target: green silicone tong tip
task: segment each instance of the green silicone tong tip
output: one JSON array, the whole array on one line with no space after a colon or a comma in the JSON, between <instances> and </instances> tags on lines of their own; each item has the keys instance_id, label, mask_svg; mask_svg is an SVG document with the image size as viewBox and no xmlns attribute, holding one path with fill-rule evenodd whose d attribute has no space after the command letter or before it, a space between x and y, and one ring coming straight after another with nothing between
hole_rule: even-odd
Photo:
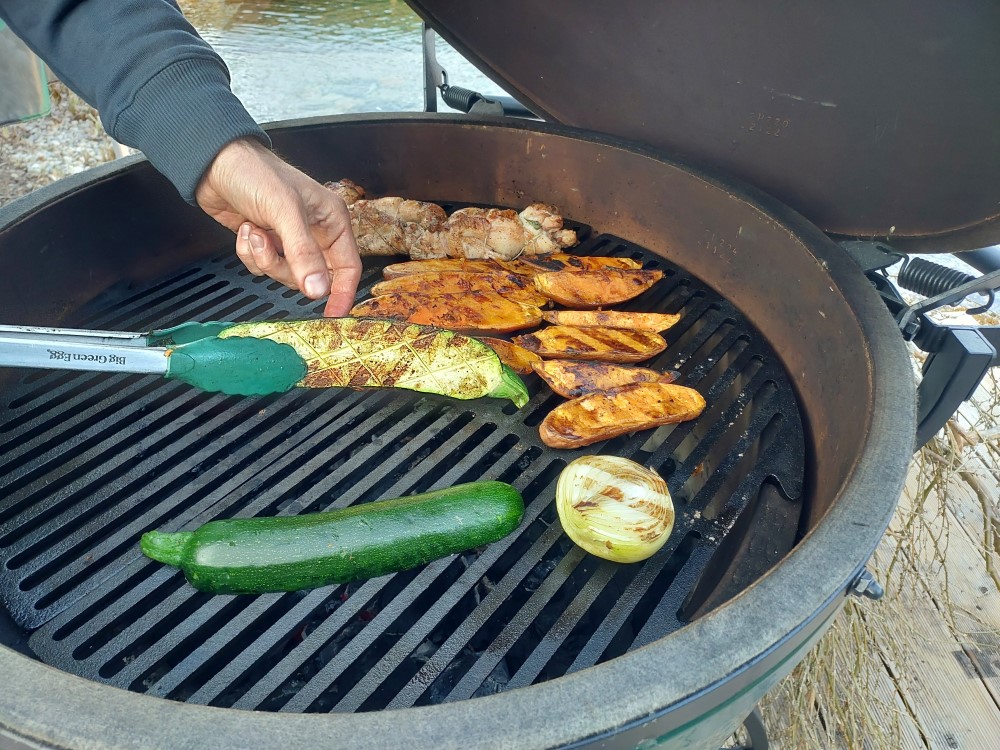
<instances>
[{"instance_id":1,"label":"green silicone tong tip","mask_svg":"<svg viewBox=\"0 0 1000 750\"><path fill-rule=\"evenodd\" d=\"M247 338L199 338L169 350L167 378L182 381L207 391L235 395L263 395L288 391L304 378L307 372L307 364L292 346L265 339Z\"/></svg>"}]
</instances>

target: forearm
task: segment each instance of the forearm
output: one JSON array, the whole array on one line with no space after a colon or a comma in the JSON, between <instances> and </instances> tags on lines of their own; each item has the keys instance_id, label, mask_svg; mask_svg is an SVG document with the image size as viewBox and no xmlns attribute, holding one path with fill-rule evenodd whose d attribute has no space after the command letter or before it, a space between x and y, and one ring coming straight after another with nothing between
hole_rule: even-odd
<instances>
[{"instance_id":1,"label":"forearm","mask_svg":"<svg viewBox=\"0 0 1000 750\"><path fill-rule=\"evenodd\" d=\"M193 203L195 188L206 169L223 145L240 137L252 137L268 144L267 138L229 89L229 74L223 61L196 33L173 2L163 0L0 0L0 15L72 90L98 109L106 129L116 140L142 150L155 167L170 179L184 198Z\"/></svg>"}]
</instances>

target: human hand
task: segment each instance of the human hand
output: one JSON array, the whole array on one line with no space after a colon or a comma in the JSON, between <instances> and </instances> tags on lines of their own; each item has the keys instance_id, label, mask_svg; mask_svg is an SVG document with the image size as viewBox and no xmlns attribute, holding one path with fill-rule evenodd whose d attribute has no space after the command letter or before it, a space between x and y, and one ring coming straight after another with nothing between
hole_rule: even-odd
<instances>
[{"instance_id":1,"label":"human hand","mask_svg":"<svg viewBox=\"0 0 1000 750\"><path fill-rule=\"evenodd\" d=\"M219 152L201 180L195 194L198 205L212 218L237 233L236 254L252 274L268 276L316 300L330 295L323 313L327 316L345 315L353 304L361 272L361 262L346 205L339 196L281 159L254 139L241 139L228 144Z\"/></svg>"}]
</instances>

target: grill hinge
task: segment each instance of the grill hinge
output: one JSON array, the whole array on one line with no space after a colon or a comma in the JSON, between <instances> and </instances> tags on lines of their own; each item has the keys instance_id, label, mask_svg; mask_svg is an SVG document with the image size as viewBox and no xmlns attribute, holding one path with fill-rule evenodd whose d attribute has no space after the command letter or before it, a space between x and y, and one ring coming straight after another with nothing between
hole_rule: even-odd
<instances>
[{"instance_id":1,"label":"grill hinge","mask_svg":"<svg viewBox=\"0 0 1000 750\"><path fill-rule=\"evenodd\" d=\"M919 258L909 258L882 242L847 241L839 244L856 263L879 293L898 325L903 338L927 354L918 388L918 422L915 450L927 443L975 392L983 378L992 367L1000 365L1000 326L952 326L936 323L926 314L937 308L959 302L975 293L986 297L985 304L965 311L970 315L985 311L993 305L995 291L1000 285L1000 269L995 267L978 277ZM904 262L897 275L897 286L925 296L923 301L910 305L903 299L888 276L886 269L900 261Z\"/></svg>"},{"instance_id":2,"label":"grill hinge","mask_svg":"<svg viewBox=\"0 0 1000 750\"><path fill-rule=\"evenodd\" d=\"M863 569L861 573L848 590L848 593L855 596L868 598L877 601L883 597L885 592L883 587L867 569Z\"/></svg>"}]
</instances>

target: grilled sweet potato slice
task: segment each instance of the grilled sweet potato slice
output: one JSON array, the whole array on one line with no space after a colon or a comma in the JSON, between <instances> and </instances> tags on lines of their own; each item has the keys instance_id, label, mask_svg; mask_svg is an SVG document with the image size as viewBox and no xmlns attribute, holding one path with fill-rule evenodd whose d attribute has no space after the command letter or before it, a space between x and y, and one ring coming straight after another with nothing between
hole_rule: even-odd
<instances>
[{"instance_id":1,"label":"grilled sweet potato slice","mask_svg":"<svg viewBox=\"0 0 1000 750\"><path fill-rule=\"evenodd\" d=\"M553 409L540 424L539 433L542 441L552 448L577 448L624 434L653 428L666 424L686 421L696 418L705 409L706 401L696 390L683 386L656 382L627 385L607 391L594 392L566 402Z\"/></svg>"},{"instance_id":2,"label":"grilled sweet potato slice","mask_svg":"<svg viewBox=\"0 0 1000 750\"><path fill-rule=\"evenodd\" d=\"M439 259L414 260L387 265L383 269L383 278L387 280L409 275L423 273L460 272L469 273L485 273L505 270L493 260L483 259L472 260L457 258L443 258Z\"/></svg>"},{"instance_id":3,"label":"grilled sweet potato slice","mask_svg":"<svg viewBox=\"0 0 1000 750\"><path fill-rule=\"evenodd\" d=\"M541 322L541 312L539 308L514 302L495 293L469 293L432 295L411 293L393 293L365 300L352 308L351 315L357 317L374 317L398 319L473 334L501 334L536 326Z\"/></svg>"},{"instance_id":4,"label":"grilled sweet potato slice","mask_svg":"<svg viewBox=\"0 0 1000 750\"><path fill-rule=\"evenodd\" d=\"M377 283L371 289L372 296L378 296L395 292L429 294L455 294L473 292L493 292L513 301L540 307L549 301L534 288L531 278L503 271L495 271L487 273L471 273L447 271L407 275Z\"/></svg>"},{"instance_id":5,"label":"grilled sweet potato slice","mask_svg":"<svg viewBox=\"0 0 1000 750\"><path fill-rule=\"evenodd\" d=\"M591 271L561 271L537 274L534 278L535 286L543 295L567 307L588 309L613 305L627 301L646 291L664 276L662 271L652 271L606 268L601 270Z\"/></svg>"},{"instance_id":6,"label":"grilled sweet potato slice","mask_svg":"<svg viewBox=\"0 0 1000 750\"><path fill-rule=\"evenodd\" d=\"M665 350L667 345L663 337L656 333L645 331L595 327L550 326L535 332L514 337L513 342L544 357L558 359L588 360L608 362L631 363L644 361Z\"/></svg>"},{"instance_id":7,"label":"grilled sweet potato slice","mask_svg":"<svg viewBox=\"0 0 1000 750\"><path fill-rule=\"evenodd\" d=\"M644 382L671 382L678 375L672 371L666 374L645 368L616 365L611 363L564 360L540 360L533 363L533 369L550 387L554 392L566 398L575 398L591 392L608 390L630 384Z\"/></svg>"},{"instance_id":8,"label":"grilled sweet potato slice","mask_svg":"<svg viewBox=\"0 0 1000 750\"><path fill-rule=\"evenodd\" d=\"M502 363L506 365L519 374L532 374L534 365L543 361L539 355L503 339L487 337L479 337L479 340L489 346L495 351Z\"/></svg>"},{"instance_id":9,"label":"grilled sweet potato slice","mask_svg":"<svg viewBox=\"0 0 1000 750\"><path fill-rule=\"evenodd\" d=\"M594 310L561 310L544 312L543 319L552 324L582 327L606 327L660 332L669 329L680 320L680 314Z\"/></svg>"},{"instance_id":10,"label":"grilled sweet potato slice","mask_svg":"<svg viewBox=\"0 0 1000 750\"><path fill-rule=\"evenodd\" d=\"M641 262L628 258L605 256L580 256L567 253L555 253L550 255L524 256L512 261L496 261L511 272L532 274L540 272L567 271L571 270L586 271L594 271L610 268L637 270L642 268ZM530 271L515 270L515 268L534 269Z\"/></svg>"}]
</instances>

